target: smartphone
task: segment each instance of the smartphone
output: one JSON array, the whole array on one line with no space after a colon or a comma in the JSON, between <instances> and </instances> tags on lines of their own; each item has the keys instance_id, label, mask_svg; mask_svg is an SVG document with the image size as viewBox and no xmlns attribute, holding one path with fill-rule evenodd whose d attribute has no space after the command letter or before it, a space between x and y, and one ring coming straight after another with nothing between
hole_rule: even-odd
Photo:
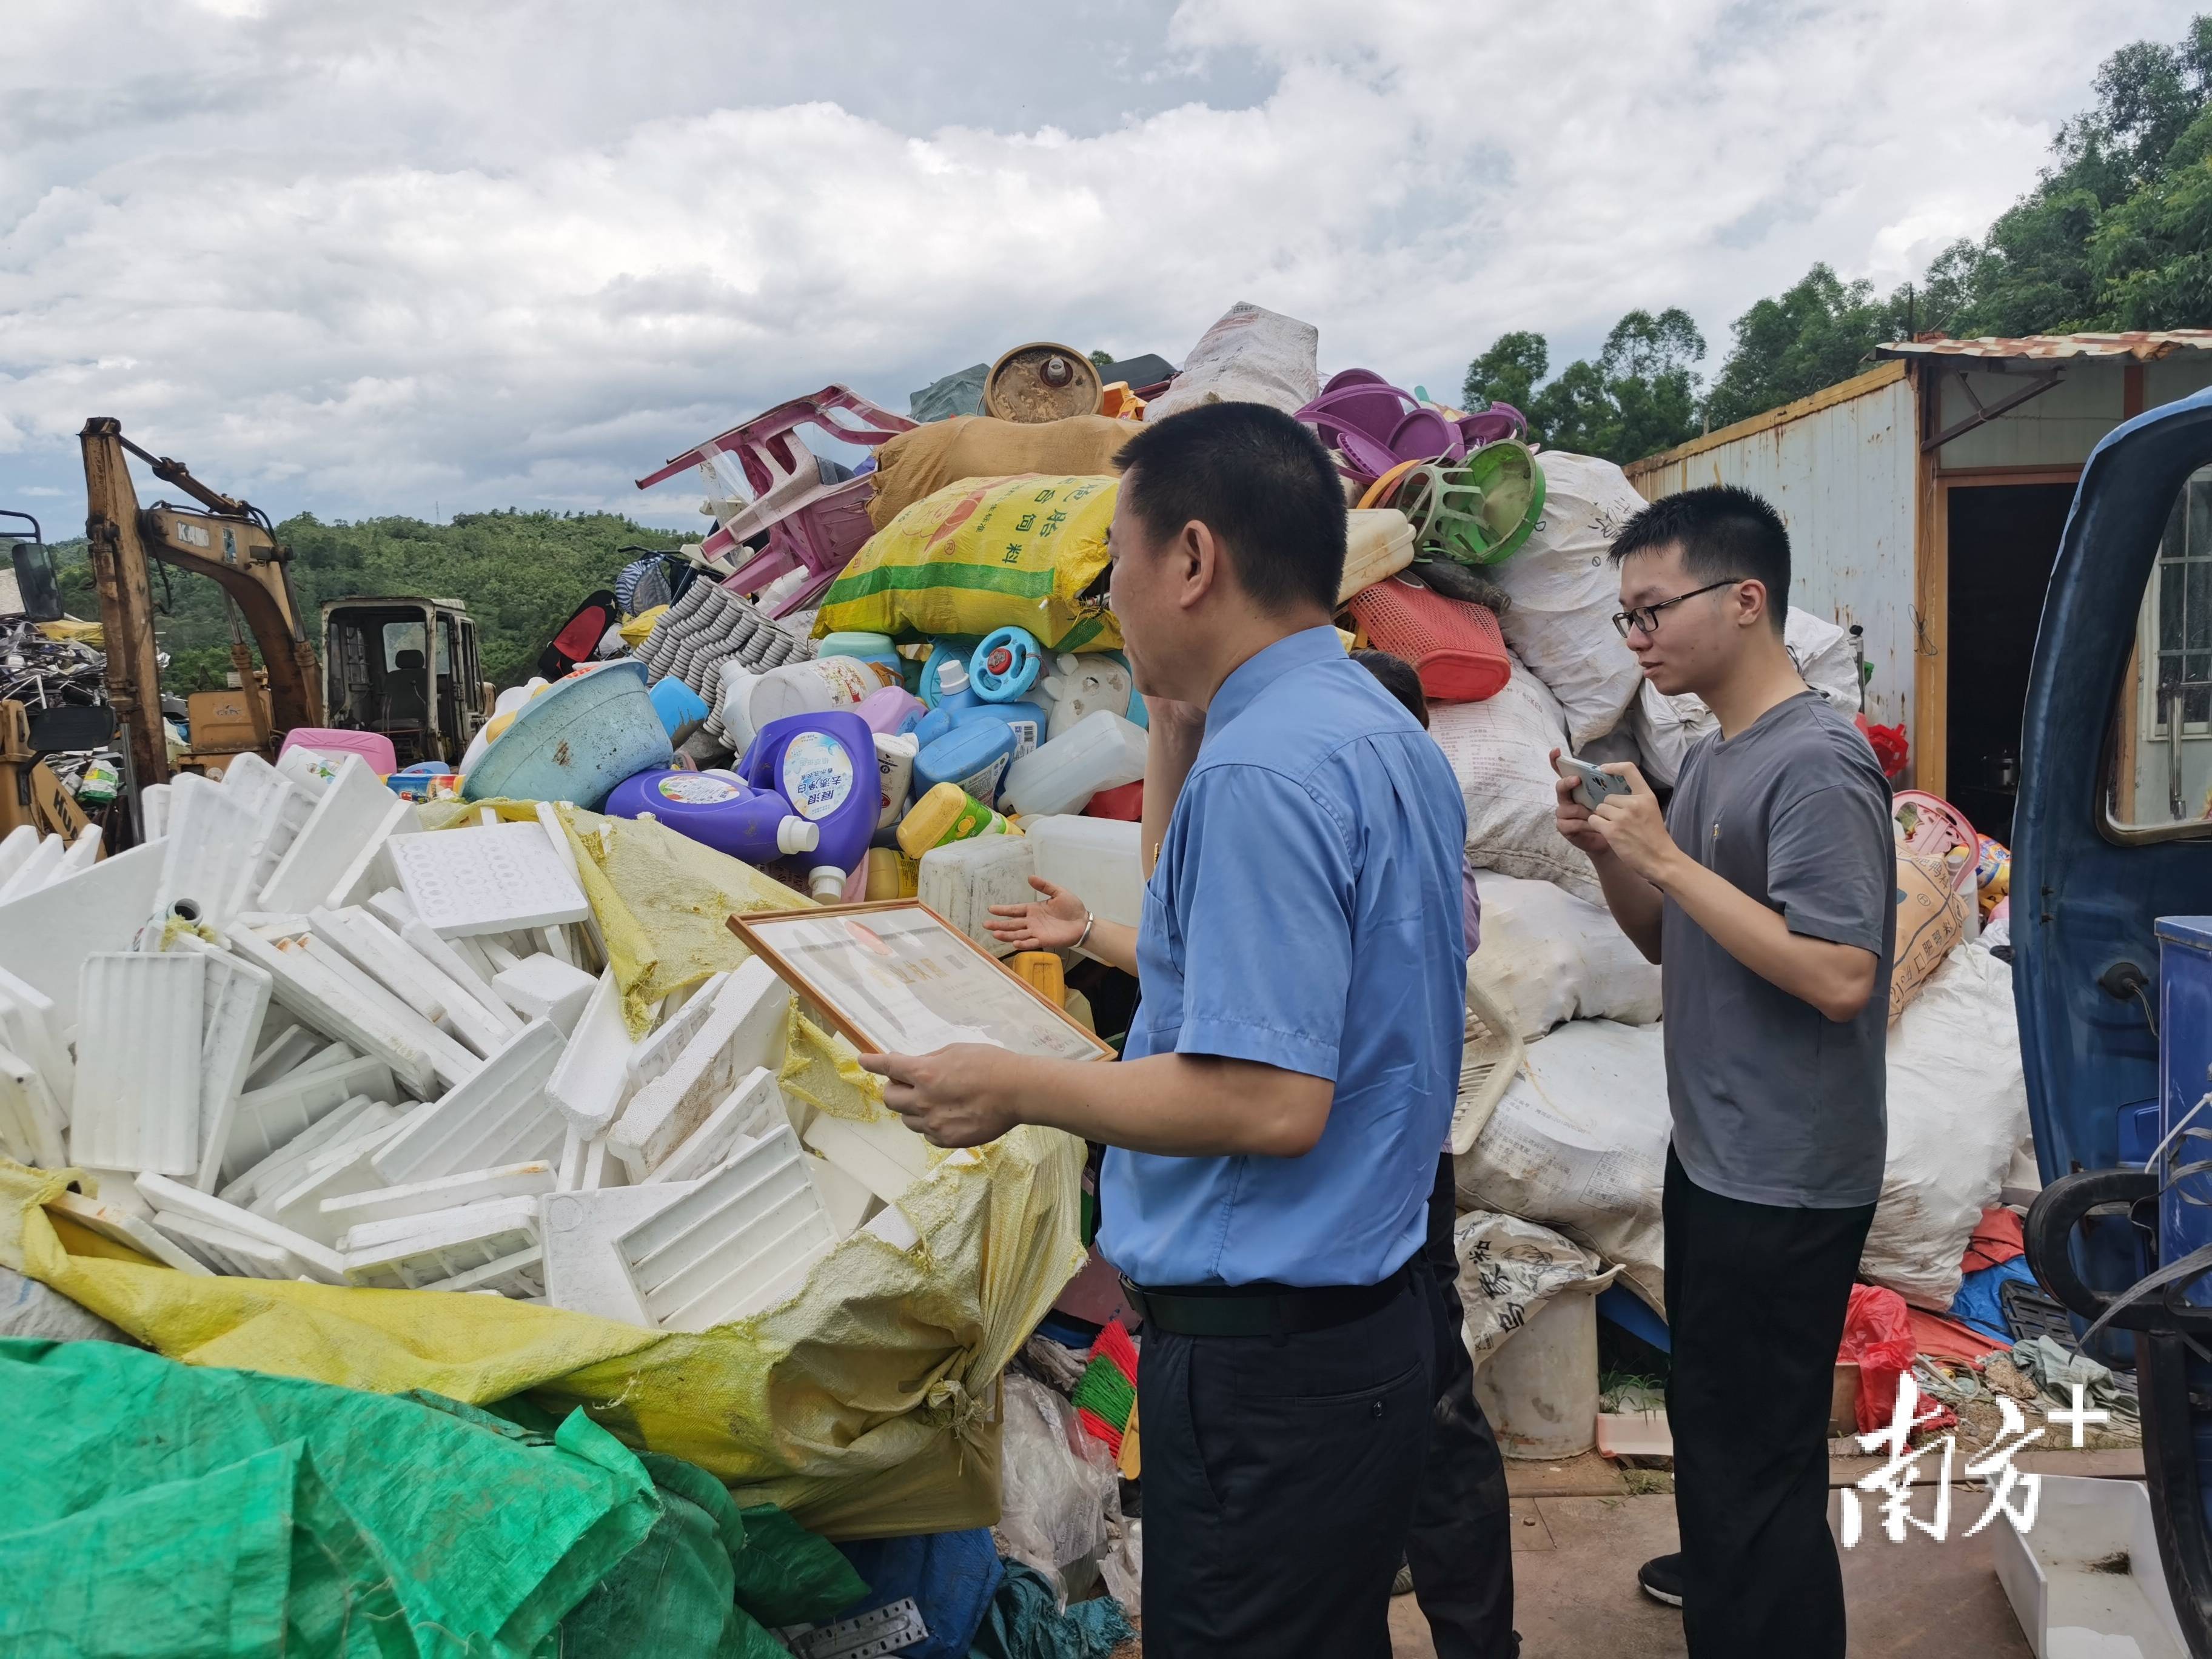
<instances>
[{"instance_id":1,"label":"smartphone","mask_svg":"<svg viewBox=\"0 0 2212 1659\"><path fill-rule=\"evenodd\" d=\"M1626 796L1633 792L1626 778L1607 771L1562 752L1554 763L1560 776L1579 782L1577 797L1586 808L1595 811L1609 796Z\"/></svg>"}]
</instances>

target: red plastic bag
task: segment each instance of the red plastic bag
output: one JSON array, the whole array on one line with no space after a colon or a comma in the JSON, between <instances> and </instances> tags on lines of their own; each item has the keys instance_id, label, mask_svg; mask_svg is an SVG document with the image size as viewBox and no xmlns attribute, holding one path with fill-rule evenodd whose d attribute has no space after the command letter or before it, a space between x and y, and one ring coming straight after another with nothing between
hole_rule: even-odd
<instances>
[{"instance_id":1,"label":"red plastic bag","mask_svg":"<svg viewBox=\"0 0 2212 1659\"><path fill-rule=\"evenodd\" d=\"M1902 1297L1891 1289L1856 1284L1851 1289L1844 1334L1838 1355L1839 1363L1857 1363L1861 1370L1856 1410L1856 1429L1864 1434L1887 1426L1894 1417L1899 1378L1913 1364L1916 1350L1908 1309Z\"/></svg>"}]
</instances>

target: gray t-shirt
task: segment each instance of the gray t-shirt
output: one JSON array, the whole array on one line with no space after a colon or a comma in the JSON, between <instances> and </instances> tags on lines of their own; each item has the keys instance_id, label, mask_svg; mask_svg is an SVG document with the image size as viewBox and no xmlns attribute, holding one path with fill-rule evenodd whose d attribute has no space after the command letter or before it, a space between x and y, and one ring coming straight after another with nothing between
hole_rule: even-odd
<instances>
[{"instance_id":1,"label":"gray t-shirt","mask_svg":"<svg viewBox=\"0 0 2212 1659\"><path fill-rule=\"evenodd\" d=\"M1664 1040L1674 1152L1697 1186L1739 1200L1785 1207L1839 1208L1875 1202L1881 1188L1886 1149L1886 1030L1895 921L1895 858L1888 787L1865 738L1811 690L1781 703L1733 738L1707 737L1687 754L1667 817L1676 846L1783 916L1791 933L1863 948L1881 956L1874 991L1855 1018L1838 1023L1742 965L1668 898L1662 915Z\"/></svg>"}]
</instances>

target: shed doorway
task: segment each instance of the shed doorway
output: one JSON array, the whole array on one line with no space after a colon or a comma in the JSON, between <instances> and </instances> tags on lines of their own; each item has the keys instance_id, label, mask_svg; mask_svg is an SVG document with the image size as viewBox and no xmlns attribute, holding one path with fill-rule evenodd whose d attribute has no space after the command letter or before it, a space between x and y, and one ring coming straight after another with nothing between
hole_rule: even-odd
<instances>
[{"instance_id":1,"label":"shed doorway","mask_svg":"<svg viewBox=\"0 0 2212 1659\"><path fill-rule=\"evenodd\" d=\"M2075 484L2069 481L1947 484L1948 600L1946 793L1982 833L2009 846L2019 782L2024 707L2038 627Z\"/></svg>"}]
</instances>

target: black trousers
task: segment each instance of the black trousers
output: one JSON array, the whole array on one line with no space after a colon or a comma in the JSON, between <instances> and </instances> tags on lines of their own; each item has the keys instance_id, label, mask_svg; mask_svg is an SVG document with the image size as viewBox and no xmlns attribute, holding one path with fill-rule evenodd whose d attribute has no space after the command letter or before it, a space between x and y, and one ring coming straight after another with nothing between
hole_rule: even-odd
<instances>
[{"instance_id":1,"label":"black trousers","mask_svg":"<svg viewBox=\"0 0 2212 1659\"><path fill-rule=\"evenodd\" d=\"M1833 1372L1850 1289L1875 1208L1796 1209L1746 1202L1704 1190L1689 1179L1670 1147L1663 1187L1664 1290L1673 1346L1668 1407L1674 1448L1675 1498L1683 1559L1685 1636L1692 1659L1788 1654L1790 1659L1844 1659L1845 1620L1838 1556L1827 1523L1827 1425Z\"/></svg>"},{"instance_id":2,"label":"black trousers","mask_svg":"<svg viewBox=\"0 0 2212 1659\"><path fill-rule=\"evenodd\" d=\"M1432 1312L1418 1263L1397 1296L1375 1313L1328 1329L1281 1337L1190 1337L1148 1329L1138 1382L1144 1466L1144 1644L1146 1659L1389 1659L1388 1604L1419 1480L1433 1395Z\"/></svg>"},{"instance_id":3,"label":"black trousers","mask_svg":"<svg viewBox=\"0 0 2212 1659\"><path fill-rule=\"evenodd\" d=\"M1504 1464L1494 1435L1473 1394L1474 1369L1462 1337L1463 1311L1457 1291L1453 1226L1455 1213L1452 1161L1443 1158L1430 1202L1428 1240L1424 1250L1437 1360L1436 1384L1420 1488L1406 1547L1416 1595L1438 1659L1513 1659L1521 1646L1514 1632L1510 1516Z\"/></svg>"}]
</instances>

